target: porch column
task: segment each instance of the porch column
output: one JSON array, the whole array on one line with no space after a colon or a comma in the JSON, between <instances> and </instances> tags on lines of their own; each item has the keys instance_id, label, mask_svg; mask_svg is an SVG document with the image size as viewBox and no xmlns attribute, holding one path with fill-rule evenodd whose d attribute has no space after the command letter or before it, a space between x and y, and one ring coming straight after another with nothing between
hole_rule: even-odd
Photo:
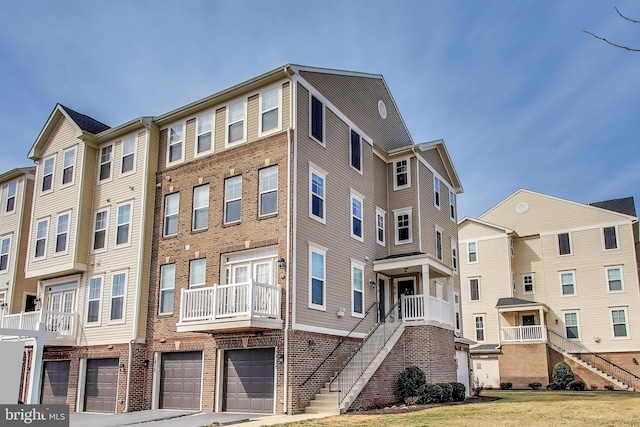
<instances>
[{"instance_id":1,"label":"porch column","mask_svg":"<svg viewBox=\"0 0 640 427\"><path fill-rule=\"evenodd\" d=\"M542 337L545 342L547 341L547 333L544 316L544 312L542 308L540 308L539 311L540 324L542 329Z\"/></svg>"},{"instance_id":2,"label":"porch column","mask_svg":"<svg viewBox=\"0 0 640 427\"><path fill-rule=\"evenodd\" d=\"M449 276L447 279L447 299L449 303L450 307L450 311L449 316L451 325L454 326L455 331L455 311L454 290L453 277Z\"/></svg>"},{"instance_id":3,"label":"porch column","mask_svg":"<svg viewBox=\"0 0 640 427\"><path fill-rule=\"evenodd\" d=\"M34 342L33 347L29 382L28 399L27 404L40 404L40 399L43 363L43 349L44 345L42 335L46 330L44 323L39 322L37 326L37 333L34 334Z\"/></svg>"},{"instance_id":4,"label":"porch column","mask_svg":"<svg viewBox=\"0 0 640 427\"><path fill-rule=\"evenodd\" d=\"M501 322L502 314L500 310L498 308L497 312L498 314L497 318L498 322L498 336L499 342L501 345L502 341L502 333ZM485 321L486 323L486 318Z\"/></svg>"},{"instance_id":5,"label":"porch column","mask_svg":"<svg viewBox=\"0 0 640 427\"><path fill-rule=\"evenodd\" d=\"M424 308L424 320L427 321L431 320L431 316L429 308L429 297L430 293L429 278L429 267L426 263L421 265L422 275L423 302Z\"/></svg>"}]
</instances>

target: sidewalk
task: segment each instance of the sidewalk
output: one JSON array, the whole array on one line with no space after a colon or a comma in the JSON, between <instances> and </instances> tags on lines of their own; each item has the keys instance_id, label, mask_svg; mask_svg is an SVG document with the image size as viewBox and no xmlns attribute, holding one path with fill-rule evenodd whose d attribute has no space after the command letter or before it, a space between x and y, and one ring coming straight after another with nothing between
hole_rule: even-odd
<instances>
[{"instance_id":1,"label":"sidewalk","mask_svg":"<svg viewBox=\"0 0 640 427\"><path fill-rule=\"evenodd\" d=\"M324 418L333 415L321 414L310 414L302 413L304 414L290 415L272 415L254 419L250 421L233 424L226 424L225 427L250 427L269 426L278 424L291 423L311 419Z\"/></svg>"}]
</instances>

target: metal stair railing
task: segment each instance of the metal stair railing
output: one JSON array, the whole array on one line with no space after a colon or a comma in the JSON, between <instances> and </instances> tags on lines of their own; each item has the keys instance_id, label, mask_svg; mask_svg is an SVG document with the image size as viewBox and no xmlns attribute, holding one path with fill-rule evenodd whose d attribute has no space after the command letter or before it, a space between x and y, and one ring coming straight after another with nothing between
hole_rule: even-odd
<instances>
[{"instance_id":1,"label":"metal stair railing","mask_svg":"<svg viewBox=\"0 0 640 427\"><path fill-rule=\"evenodd\" d=\"M382 322L378 323L374 329L356 349L352 355L338 372L334 378L330 381L329 387L329 391L338 393L340 405L357 382L361 377L366 369L380 352L391 337L403 322L400 311L403 298L401 298L391 309L386 315Z\"/></svg>"},{"instance_id":2,"label":"metal stair railing","mask_svg":"<svg viewBox=\"0 0 640 427\"><path fill-rule=\"evenodd\" d=\"M551 330L548 330L549 343L567 353L576 357L595 368L635 390L640 390L640 377L637 375L601 356L579 343L570 340Z\"/></svg>"}]
</instances>

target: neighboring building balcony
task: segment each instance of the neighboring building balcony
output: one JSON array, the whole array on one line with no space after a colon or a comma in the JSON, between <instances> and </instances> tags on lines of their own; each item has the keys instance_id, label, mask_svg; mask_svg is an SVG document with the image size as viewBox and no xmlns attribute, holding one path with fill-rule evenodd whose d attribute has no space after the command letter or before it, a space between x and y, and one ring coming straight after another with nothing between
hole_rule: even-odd
<instances>
[{"instance_id":1,"label":"neighboring building balcony","mask_svg":"<svg viewBox=\"0 0 640 427\"><path fill-rule=\"evenodd\" d=\"M448 325L453 325L452 318L452 311L451 304L447 301L432 296L420 295L401 295L401 307L402 319L405 321L415 321L420 320L427 321L431 321ZM425 306L428 309L425 311Z\"/></svg>"},{"instance_id":2,"label":"neighboring building balcony","mask_svg":"<svg viewBox=\"0 0 640 427\"><path fill-rule=\"evenodd\" d=\"M180 317L177 326L177 332L208 331L219 331L223 332L240 330L259 329L282 329L281 306L281 286L264 284L255 282L245 282L241 283L192 289L181 289Z\"/></svg>"},{"instance_id":3,"label":"neighboring building balcony","mask_svg":"<svg viewBox=\"0 0 640 427\"><path fill-rule=\"evenodd\" d=\"M40 323L44 324L45 331L56 332L55 338L49 338L44 341L45 345L75 345L77 333L77 316L75 312L60 312L41 310L36 311L24 312L13 314L0 314L0 328L4 329L21 330L25 330L25 335L0 335L0 340L11 340L32 341L33 337L29 336L29 331L37 331Z\"/></svg>"},{"instance_id":4,"label":"neighboring building balcony","mask_svg":"<svg viewBox=\"0 0 640 427\"><path fill-rule=\"evenodd\" d=\"M501 327L501 340L503 343L522 342L547 342L547 334L546 327L542 325L532 325L528 326L521 326Z\"/></svg>"}]
</instances>

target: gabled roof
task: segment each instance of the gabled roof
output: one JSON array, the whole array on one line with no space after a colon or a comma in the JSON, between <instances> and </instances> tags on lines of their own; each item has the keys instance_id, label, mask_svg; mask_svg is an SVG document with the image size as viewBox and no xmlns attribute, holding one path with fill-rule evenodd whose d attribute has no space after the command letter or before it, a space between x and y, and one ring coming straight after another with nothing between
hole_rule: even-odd
<instances>
[{"instance_id":1,"label":"gabled roof","mask_svg":"<svg viewBox=\"0 0 640 427\"><path fill-rule=\"evenodd\" d=\"M92 118L88 116L71 109L61 104L59 104L61 108L65 110L71 119L77 124L79 128L85 131L95 135L100 133L110 128L109 126Z\"/></svg>"},{"instance_id":2,"label":"gabled roof","mask_svg":"<svg viewBox=\"0 0 640 427\"><path fill-rule=\"evenodd\" d=\"M507 234L511 234L515 232L512 229L495 224L485 221L474 218L468 217L463 217L458 223L459 228L463 223L464 222L471 222L488 227L493 228L506 233Z\"/></svg>"},{"instance_id":3,"label":"gabled roof","mask_svg":"<svg viewBox=\"0 0 640 427\"><path fill-rule=\"evenodd\" d=\"M4 173L0 174L0 183L16 178L16 177L35 172L35 166L31 166L29 167L25 167L15 168L11 170Z\"/></svg>"},{"instance_id":4,"label":"gabled roof","mask_svg":"<svg viewBox=\"0 0 640 427\"><path fill-rule=\"evenodd\" d=\"M621 198L598 202L590 203L589 205L600 208L605 209L619 213L632 216L637 216L633 197L627 197L625 198Z\"/></svg>"},{"instance_id":5,"label":"gabled roof","mask_svg":"<svg viewBox=\"0 0 640 427\"><path fill-rule=\"evenodd\" d=\"M496 307L512 306L521 305L538 305L539 303L532 301L522 299L518 298L508 297L510 298L500 298L497 303Z\"/></svg>"},{"instance_id":6,"label":"gabled roof","mask_svg":"<svg viewBox=\"0 0 640 427\"><path fill-rule=\"evenodd\" d=\"M483 344L470 348L470 353L492 353L496 354L500 353L500 351L499 344Z\"/></svg>"},{"instance_id":7,"label":"gabled roof","mask_svg":"<svg viewBox=\"0 0 640 427\"><path fill-rule=\"evenodd\" d=\"M458 175L456 171L443 139L432 141L418 144L417 147L422 151L426 151L432 149L436 149L440 155L441 158L452 182L449 183L455 188L457 194L463 193L463 189Z\"/></svg>"}]
</instances>

